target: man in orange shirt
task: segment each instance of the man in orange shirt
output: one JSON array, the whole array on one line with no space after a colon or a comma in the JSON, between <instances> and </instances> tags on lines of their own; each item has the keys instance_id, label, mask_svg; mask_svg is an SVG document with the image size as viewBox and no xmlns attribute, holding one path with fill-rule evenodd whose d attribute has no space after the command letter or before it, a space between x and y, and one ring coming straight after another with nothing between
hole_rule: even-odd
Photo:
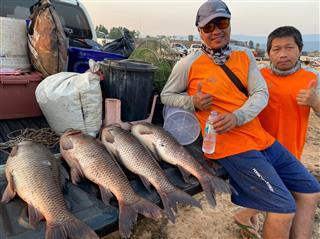
<instances>
[{"instance_id":1,"label":"man in orange shirt","mask_svg":"<svg viewBox=\"0 0 320 239\"><path fill-rule=\"evenodd\" d=\"M313 69L308 67L302 67L299 59L303 47L303 43L301 34L296 28L288 26L276 28L268 37L267 46L267 51L271 62L270 66L260 70L267 83L270 95L267 107L258 115L262 126L265 130L273 136L293 154L300 161L306 138L307 128L310 109L311 107L316 115L320 117L320 86L319 73ZM303 235L303 238L311 238L312 223L314 216L314 204L303 203L296 196L296 203L301 205L297 208L304 213L297 211L296 214L302 215L295 218L293 222L292 233L293 237L297 235ZM253 209L242 209L234 215L234 219L238 222L250 225L250 221L255 221L255 215L259 212Z\"/></svg>"},{"instance_id":2,"label":"man in orange shirt","mask_svg":"<svg viewBox=\"0 0 320 239\"><path fill-rule=\"evenodd\" d=\"M303 165L266 131L262 127L257 116L268 103L268 92L266 84L258 68L254 57L249 49L229 45L230 37L230 22L231 14L225 3L219 0L205 2L199 9L196 18L196 25L203 43L201 49L187 56L176 64L161 94L162 104L194 111L199 121L203 132L206 121L211 111L217 111L219 114L213 125L217 133L215 152L211 154L206 154L207 158L219 161L229 174L231 184L239 194L233 194L231 199L236 204L246 207L267 212L267 216L263 231L264 239L289 238L293 219L301 204L296 204L292 191L297 193L299 201L315 206L320 196L320 186L316 179L307 171ZM226 73L226 66L239 80L243 88L232 81ZM245 230L252 235L259 237L252 227ZM189 95L180 95L186 90ZM299 217L298 212L295 218Z\"/></svg>"}]
</instances>

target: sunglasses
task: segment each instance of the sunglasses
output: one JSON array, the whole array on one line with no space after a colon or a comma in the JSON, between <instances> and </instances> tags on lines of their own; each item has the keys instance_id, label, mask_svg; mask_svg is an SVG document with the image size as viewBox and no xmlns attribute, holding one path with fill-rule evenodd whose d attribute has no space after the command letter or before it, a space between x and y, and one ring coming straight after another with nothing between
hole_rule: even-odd
<instances>
[{"instance_id":1,"label":"sunglasses","mask_svg":"<svg viewBox=\"0 0 320 239\"><path fill-rule=\"evenodd\" d=\"M205 33L210 33L214 31L217 26L220 29L225 29L229 27L230 23L230 19L224 18L226 19L217 20L219 21L215 20L216 21L211 21L205 25L205 26L201 28Z\"/></svg>"}]
</instances>

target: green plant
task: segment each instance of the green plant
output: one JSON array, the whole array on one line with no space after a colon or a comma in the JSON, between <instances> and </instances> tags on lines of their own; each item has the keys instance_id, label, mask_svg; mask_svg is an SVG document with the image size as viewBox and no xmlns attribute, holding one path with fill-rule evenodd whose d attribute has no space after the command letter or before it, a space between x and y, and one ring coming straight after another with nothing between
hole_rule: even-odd
<instances>
[{"instance_id":1,"label":"green plant","mask_svg":"<svg viewBox=\"0 0 320 239\"><path fill-rule=\"evenodd\" d=\"M157 45L155 41L150 41L152 42L148 44L150 48L142 47L141 45L137 48L131 53L130 58L131 59L143 60L144 61L152 64L157 67L157 69L155 73L154 83L155 83L156 90L160 93L162 90L169 76L170 75L175 61L171 61L173 60L165 57L165 54L161 54L161 48L157 47Z\"/></svg>"}]
</instances>

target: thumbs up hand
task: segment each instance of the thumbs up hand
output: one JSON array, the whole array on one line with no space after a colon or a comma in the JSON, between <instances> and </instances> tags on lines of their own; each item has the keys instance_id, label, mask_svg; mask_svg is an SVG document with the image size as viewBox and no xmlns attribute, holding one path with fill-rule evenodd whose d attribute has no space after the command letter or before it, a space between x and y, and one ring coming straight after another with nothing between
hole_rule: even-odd
<instances>
[{"instance_id":1,"label":"thumbs up hand","mask_svg":"<svg viewBox=\"0 0 320 239\"><path fill-rule=\"evenodd\" d=\"M317 81L318 80L313 80L309 82L308 89L304 89L300 90L296 98L298 104L304 106L316 107L319 103L319 100L316 93Z\"/></svg>"},{"instance_id":2,"label":"thumbs up hand","mask_svg":"<svg viewBox=\"0 0 320 239\"><path fill-rule=\"evenodd\" d=\"M208 94L203 94L202 91L202 84L203 83L199 82L197 87L197 91L195 95L193 95L193 104L195 108L202 111L203 110L209 110L211 107L212 103L212 99L213 99L212 95Z\"/></svg>"}]
</instances>

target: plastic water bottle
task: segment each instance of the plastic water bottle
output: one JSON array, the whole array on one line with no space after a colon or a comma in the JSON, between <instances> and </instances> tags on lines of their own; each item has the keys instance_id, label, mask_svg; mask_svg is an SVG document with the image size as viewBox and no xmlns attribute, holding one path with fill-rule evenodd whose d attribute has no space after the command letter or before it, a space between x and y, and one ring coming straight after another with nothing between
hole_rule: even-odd
<instances>
[{"instance_id":1,"label":"plastic water bottle","mask_svg":"<svg viewBox=\"0 0 320 239\"><path fill-rule=\"evenodd\" d=\"M210 154L214 153L215 149L216 141L216 133L212 125L213 121L214 121L218 114L216 111L211 111L207 121L206 122L202 148L202 151L205 153Z\"/></svg>"}]
</instances>

